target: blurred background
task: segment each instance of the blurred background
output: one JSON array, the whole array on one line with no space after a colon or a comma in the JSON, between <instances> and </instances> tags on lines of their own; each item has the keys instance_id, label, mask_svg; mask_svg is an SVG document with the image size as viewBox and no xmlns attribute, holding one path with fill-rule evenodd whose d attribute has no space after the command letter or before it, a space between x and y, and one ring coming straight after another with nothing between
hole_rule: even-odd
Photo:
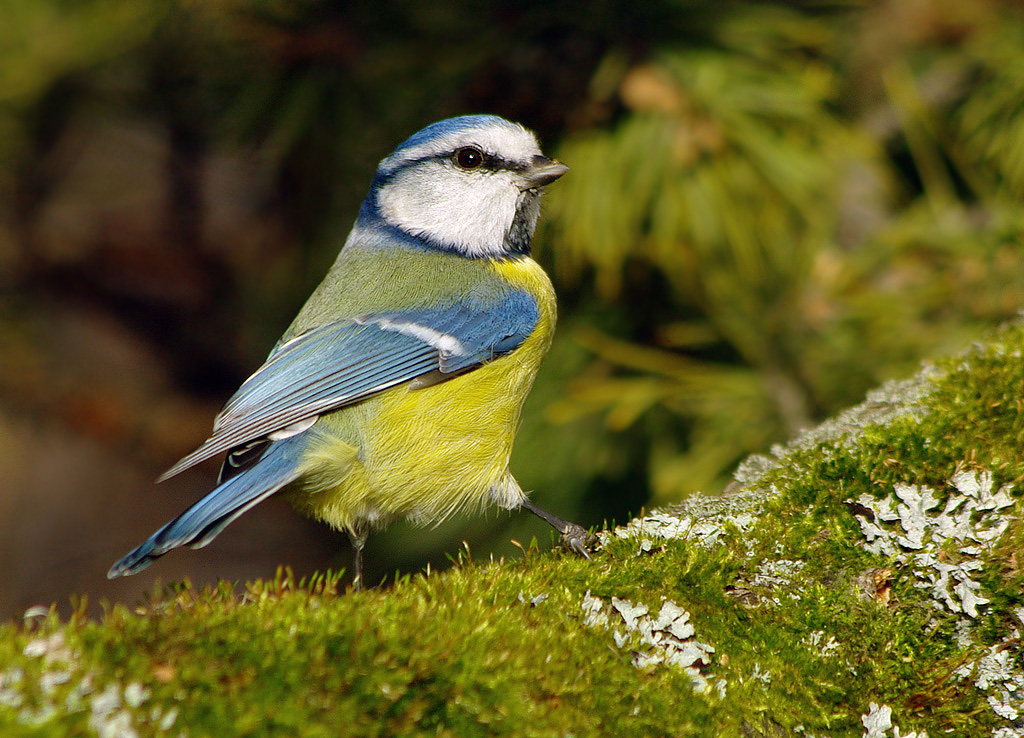
<instances>
[{"instance_id":1,"label":"blurred background","mask_svg":"<svg viewBox=\"0 0 1024 738\"><path fill-rule=\"evenodd\" d=\"M378 0L6 0L0 7L0 619L76 594L134 603L159 580L270 577L280 562L302 574L351 562L347 539L271 500L235 523L207 549L170 554L140 576L107 583L108 565L213 486L215 463L154 486L155 477L205 438L221 405L257 366L334 259L378 161L410 133L443 116L494 112L530 126L572 171L549 190L535 247L559 290L562 322L527 409L512 469L541 506L587 525L603 524L696 493L721 493L738 461L857 401L882 379L910 374L922 358L959 349L1024 306L1024 10L1013 0L796 1L596 0L587 3ZM369 580L446 564L466 540L474 558L522 555L513 543L551 545L551 530L530 515L494 512L427 530L400 525L369 540Z\"/></svg>"}]
</instances>

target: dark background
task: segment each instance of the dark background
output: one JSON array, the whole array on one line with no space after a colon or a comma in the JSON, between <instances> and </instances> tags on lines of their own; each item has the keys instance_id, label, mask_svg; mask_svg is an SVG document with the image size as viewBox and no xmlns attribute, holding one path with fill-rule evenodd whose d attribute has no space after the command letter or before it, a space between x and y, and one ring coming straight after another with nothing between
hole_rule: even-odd
<instances>
[{"instance_id":1,"label":"dark background","mask_svg":"<svg viewBox=\"0 0 1024 738\"><path fill-rule=\"evenodd\" d=\"M433 2L13 0L0 17L0 618L75 595L133 603L158 580L268 577L282 563L301 574L350 564L347 539L271 500L235 523L206 550L175 552L134 578L106 582L108 565L213 486L215 463L153 487L155 477L206 437L216 411L261 360L335 257L379 160L410 133L439 118L473 112L493 112L528 125L571 170L550 192L536 243L538 258L555 277L562 313L558 338L528 406L512 469L541 506L593 526L696 492L719 493L739 460L856 401L881 379L908 374L922 357L956 349L1018 311L1024 299L1020 206L1024 185L1024 23L1018 3L989 0L854 2ZM444 564L467 542L474 557L522 555L512 542L550 544L550 529L528 515L494 512L429 530L397 526L368 544L369 580Z\"/></svg>"}]
</instances>

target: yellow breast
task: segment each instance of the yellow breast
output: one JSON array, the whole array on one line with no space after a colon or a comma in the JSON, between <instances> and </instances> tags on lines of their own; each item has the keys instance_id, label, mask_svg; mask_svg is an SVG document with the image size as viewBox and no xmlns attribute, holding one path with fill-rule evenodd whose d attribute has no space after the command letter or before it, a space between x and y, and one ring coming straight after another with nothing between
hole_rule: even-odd
<instances>
[{"instance_id":1,"label":"yellow breast","mask_svg":"<svg viewBox=\"0 0 1024 738\"><path fill-rule=\"evenodd\" d=\"M323 418L315 426L323 440L309 456L305 483L291 495L294 504L305 512L340 528L352 528L357 522L406 517L433 524L465 508L480 506L496 495L522 494L507 470L522 407L550 344L556 319L555 293L545 272L529 257L490 263L488 267L503 283L536 296L539 316L535 329L518 349L455 378L418 389L405 384ZM516 504L518 499L497 500L507 505Z\"/></svg>"}]
</instances>

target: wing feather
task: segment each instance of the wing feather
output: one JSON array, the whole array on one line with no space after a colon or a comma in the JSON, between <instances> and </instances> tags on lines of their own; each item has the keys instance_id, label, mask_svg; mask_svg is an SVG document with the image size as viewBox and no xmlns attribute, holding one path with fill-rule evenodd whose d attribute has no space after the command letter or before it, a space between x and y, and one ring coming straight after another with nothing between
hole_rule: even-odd
<instances>
[{"instance_id":1,"label":"wing feather","mask_svg":"<svg viewBox=\"0 0 1024 738\"><path fill-rule=\"evenodd\" d=\"M495 303L479 305L463 302L447 307L374 314L348 322L329 323L311 330L278 347L263 366L247 379L218 415L210 438L160 477L161 481L223 452L260 439L296 423L362 400L385 390L432 373L453 376L514 350L532 332L538 317L537 301L524 292L512 291Z\"/></svg>"}]
</instances>

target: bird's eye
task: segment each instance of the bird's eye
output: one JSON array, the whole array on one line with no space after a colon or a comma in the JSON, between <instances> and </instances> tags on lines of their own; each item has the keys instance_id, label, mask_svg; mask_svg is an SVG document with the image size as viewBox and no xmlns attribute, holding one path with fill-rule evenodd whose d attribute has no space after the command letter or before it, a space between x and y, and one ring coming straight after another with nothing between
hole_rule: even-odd
<instances>
[{"instance_id":1,"label":"bird's eye","mask_svg":"<svg viewBox=\"0 0 1024 738\"><path fill-rule=\"evenodd\" d=\"M461 168L466 169L473 169L478 168L484 164L485 156L481 150L475 147L464 147L459 149L455 152L454 159L455 163Z\"/></svg>"}]
</instances>

